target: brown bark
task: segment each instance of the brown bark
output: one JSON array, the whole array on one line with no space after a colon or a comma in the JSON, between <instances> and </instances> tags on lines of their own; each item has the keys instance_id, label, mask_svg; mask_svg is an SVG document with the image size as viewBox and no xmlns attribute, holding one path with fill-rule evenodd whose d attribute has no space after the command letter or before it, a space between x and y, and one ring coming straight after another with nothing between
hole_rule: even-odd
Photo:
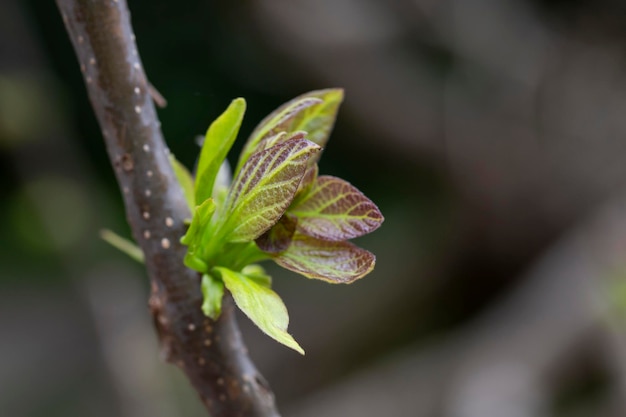
<instances>
[{"instance_id":1,"label":"brown bark","mask_svg":"<svg viewBox=\"0 0 626 417\"><path fill-rule=\"evenodd\" d=\"M182 193L173 173L150 92L151 87L146 78L136 46L125 0L56 0L77 55L92 105L97 116L125 203L127 217L135 239L143 250L152 288L149 304L155 322L165 359L180 367L186 374L213 417L240 416L278 416L272 393L248 356L235 320L232 300L225 299L222 316L215 322L205 317L200 308L202 299L198 273L183 266L185 247L178 241L185 231L184 219L191 217Z\"/></svg>"}]
</instances>

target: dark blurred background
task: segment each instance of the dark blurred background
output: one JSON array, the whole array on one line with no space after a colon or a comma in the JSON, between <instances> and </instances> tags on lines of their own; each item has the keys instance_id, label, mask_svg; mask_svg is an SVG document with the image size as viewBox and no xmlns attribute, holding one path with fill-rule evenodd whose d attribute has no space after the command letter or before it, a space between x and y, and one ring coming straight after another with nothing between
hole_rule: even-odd
<instances>
[{"instance_id":1,"label":"dark blurred background","mask_svg":"<svg viewBox=\"0 0 626 417\"><path fill-rule=\"evenodd\" d=\"M250 353L274 389L285 417L442 416L449 417L626 416L626 203L626 3L615 0L207 0L201 1L129 0L137 41L147 75L169 104L159 112L168 146L189 167L199 153L195 140L234 97L245 96L249 106L236 151L259 120L280 104L310 89L344 87L347 95L320 170L349 180L377 203L387 220L381 229L357 242L378 255L376 271L352 286L332 286L273 268L276 289L291 311L290 331L308 352L304 358L272 341L240 317ZM64 416L181 417L205 415L202 407L180 372L161 361L147 308L148 285L144 270L97 238L100 227L129 235L120 196L73 52L53 1L1 0L0 11L0 417Z\"/></svg>"}]
</instances>

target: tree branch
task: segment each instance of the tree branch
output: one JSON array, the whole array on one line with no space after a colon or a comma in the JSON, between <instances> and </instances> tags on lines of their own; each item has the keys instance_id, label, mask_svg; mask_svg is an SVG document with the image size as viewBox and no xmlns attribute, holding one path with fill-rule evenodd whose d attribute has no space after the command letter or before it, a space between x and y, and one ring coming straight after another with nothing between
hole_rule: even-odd
<instances>
[{"instance_id":1,"label":"tree branch","mask_svg":"<svg viewBox=\"0 0 626 417\"><path fill-rule=\"evenodd\" d=\"M185 372L213 417L240 416L278 416L271 391L248 357L235 321L233 301L227 299L220 319L214 322L204 316L200 308L202 299L198 274L182 265L185 249L178 241L185 231L184 219L191 217L182 192L176 180L168 159L169 151L164 142L150 92L151 87L146 78L137 50L125 0L56 0L79 61L90 98L104 137L110 159L123 194L127 217L135 239L143 250L152 288L149 305L152 312L165 358L178 366Z\"/></svg>"}]
</instances>

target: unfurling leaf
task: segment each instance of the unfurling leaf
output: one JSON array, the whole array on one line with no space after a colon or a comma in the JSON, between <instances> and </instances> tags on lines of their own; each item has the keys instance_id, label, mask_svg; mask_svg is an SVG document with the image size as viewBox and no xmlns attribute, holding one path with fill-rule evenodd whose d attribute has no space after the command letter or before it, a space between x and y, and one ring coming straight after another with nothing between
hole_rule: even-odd
<instances>
[{"instance_id":1,"label":"unfurling leaf","mask_svg":"<svg viewBox=\"0 0 626 417\"><path fill-rule=\"evenodd\" d=\"M319 240L296 232L293 238L288 250L274 257L275 262L288 269L308 277L322 280L332 283L350 283L364 276L373 270L375 263L375 255L348 242L334 242Z\"/></svg>"},{"instance_id":2,"label":"unfurling leaf","mask_svg":"<svg viewBox=\"0 0 626 417\"><path fill-rule=\"evenodd\" d=\"M100 235L102 239L119 250L125 253L133 259L140 263L144 263L144 254L142 250L133 242L129 240L124 238L112 231L107 229L100 230Z\"/></svg>"},{"instance_id":3,"label":"unfurling leaf","mask_svg":"<svg viewBox=\"0 0 626 417\"><path fill-rule=\"evenodd\" d=\"M294 139L276 145L266 150L256 153L249 158L233 181L221 214L227 216L220 233L227 240L233 242L242 242L254 240L275 224L283 214L292 201L299 184L306 170L308 161L314 154L320 150L319 146L305 139Z\"/></svg>"},{"instance_id":4,"label":"unfurling leaf","mask_svg":"<svg viewBox=\"0 0 626 417\"><path fill-rule=\"evenodd\" d=\"M254 153L260 150L259 146L264 139L270 136L278 134L283 131L289 133L300 131L307 132L307 138L321 147L325 146L335 121L338 108L343 99L343 89L325 89L310 92L302 95L282 105L260 122L250 136L243 150L239 161L238 168Z\"/></svg>"},{"instance_id":5,"label":"unfurling leaf","mask_svg":"<svg viewBox=\"0 0 626 417\"><path fill-rule=\"evenodd\" d=\"M207 266L203 252L207 242L211 237L206 231L215 210L215 204L212 198L209 198L200 205L195 208L190 226L186 233L181 239L181 243L189 247L184 258L185 265L200 272L207 272Z\"/></svg>"},{"instance_id":6,"label":"unfurling leaf","mask_svg":"<svg viewBox=\"0 0 626 417\"><path fill-rule=\"evenodd\" d=\"M287 309L278 295L266 286L261 285L254 280L241 273L236 272L226 268L217 267L213 270L220 274L225 286L231 293L238 307L265 333L280 343L297 351L304 355L304 351L287 331L289 320Z\"/></svg>"},{"instance_id":7,"label":"unfurling leaf","mask_svg":"<svg viewBox=\"0 0 626 417\"><path fill-rule=\"evenodd\" d=\"M222 300L224 293L224 286L223 282L208 274L203 274L201 284L201 288L203 296L203 300L202 309L205 315L213 320L217 320L221 313L222 304Z\"/></svg>"},{"instance_id":8,"label":"unfurling leaf","mask_svg":"<svg viewBox=\"0 0 626 417\"><path fill-rule=\"evenodd\" d=\"M275 140L284 137L283 132L286 134L294 132L288 129L288 123L295 118L297 114L307 108L322 102L320 99L311 97L301 97L291 101L280 107L263 119L251 134L249 138L241 152L239 161L235 173L237 174L242 167L253 154L263 150L266 140L271 140L273 136Z\"/></svg>"},{"instance_id":9,"label":"unfurling leaf","mask_svg":"<svg viewBox=\"0 0 626 417\"><path fill-rule=\"evenodd\" d=\"M181 186L183 190L185 198L189 207L190 211L194 212L193 211L196 205L195 203L194 182L192 177L190 173L185 166L180 163L174 156L173 154L170 154L170 162L177 180Z\"/></svg>"},{"instance_id":10,"label":"unfurling leaf","mask_svg":"<svg viewBox=\"0 0 626 417\"><path fill-rule=\"evenodd\" d=\"M304 131L308 134L307 138L322 147L325 147L334 124L339 106L343 100L344 93L342 89L326 89L309 92L300 97L311 97L321 99L322 103L310 107L305 110L298 113L293 119L289 126L288 131Z\"/></svg>"},{"instance_id":11,"label":"unfurling leaf","mask_svg":"<svg viewBox=\"0 0 626 417\"><path fill-rule=\"evenodd\" d=\"M346 181L332 176L320 176L308 192L296 204L289 209L289 213L298 217L298 230L305 234L324 240L335 241L347 240L367 234L378 228L382 223L384 219L376 205L356 188Z\"/></svg>"},{"instance_id":12,"label":"unfurling leaf","mask_svg":"<svg viewBox=\"0 0 626 417\"><path fill-rule=\"evenodd\" d=\"M232 101L230 105L223 114L218 117L211 125L206 134L198 163L195 188L195 200L199 205L212 195L214 184L219 170L237 136L246 108L245 99L239 98Z\"/></svg>"},{"instance_id":13,"label":"unfurling leaf","mask_svg":"<svg viewBox=\"0 0 626 417\"><path fill-rule=\"evenodd\" d=\"M298 219L285 213L274 226L256 239L256 244L262 251L275 254L285 251L289 246L296 229Z\"/></svg>"}]
</instances>

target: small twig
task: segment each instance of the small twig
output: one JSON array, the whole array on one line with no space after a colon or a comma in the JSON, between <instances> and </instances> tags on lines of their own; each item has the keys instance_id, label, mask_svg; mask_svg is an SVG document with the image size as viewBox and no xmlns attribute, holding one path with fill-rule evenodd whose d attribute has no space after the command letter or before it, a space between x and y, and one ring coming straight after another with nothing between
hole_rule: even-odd
<instances>
[{"instance_id":1,"label":"small twig","mask_svg":"<svg viewBox=\"0 0 626 417\"><path fill-rule=\"evenodd\" d=\"M125 203L127 217L135 239L143 251L152 289L149 305L152 312L165 358L178 366L185 372L213 417L239 416L254 417L278 416L271 391L248 357L235 321L233 303L227 298L220 320L214 322L204 316L200 308L202 299L198 274L182 265L186 249L178 241L185 231L184 219L191 217L183 193L176 180L168 159L168 150L163 140L147 80L137 50L125 0L98 1L78 0L56 0L77 55L92 105L98 119Z\"/></svg>"},{"instance_id":2,"label":"small twig","mask_svg":"<svg viewBox=\"0 0 626 417\"><path fill-rule=\"evenodd\" d=\"M148 83L148 87L149 93L153 100L156 105L160 108L164 108L168 105L166 100L160 92L149 82Z\"/></svg>"}]
</instances>

